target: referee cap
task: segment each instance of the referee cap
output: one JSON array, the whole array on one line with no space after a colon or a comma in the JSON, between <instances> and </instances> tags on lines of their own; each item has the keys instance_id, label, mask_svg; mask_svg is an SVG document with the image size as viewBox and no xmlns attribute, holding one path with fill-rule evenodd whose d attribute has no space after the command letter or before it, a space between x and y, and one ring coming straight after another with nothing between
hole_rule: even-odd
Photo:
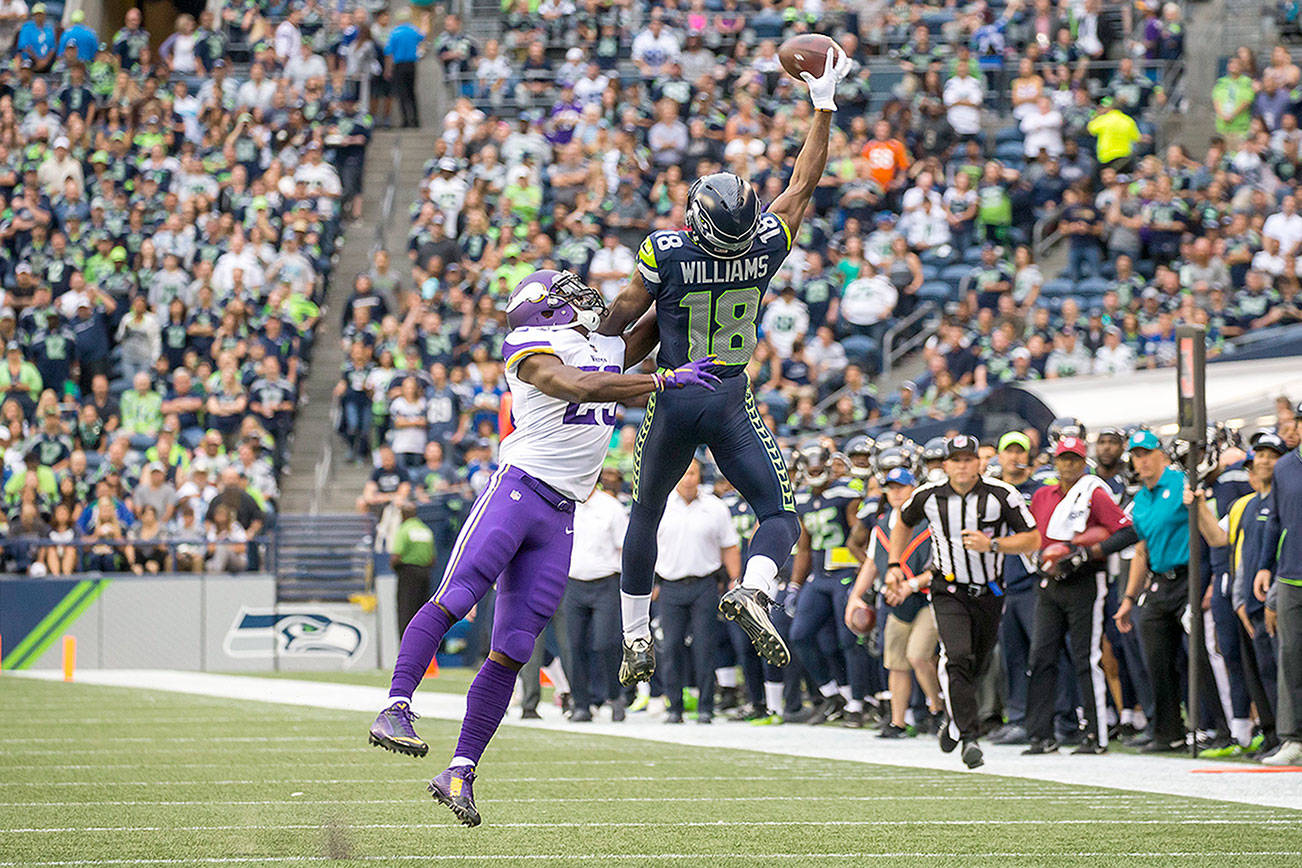
<instances>
[{"instance_id":1,"label":"referee cap","mask_svg":"<svg viewBox=\"0 0 1302 868\"><path fill-rule=\"evenodd\" d=\"M1161 442L1155 433L1147 429L1140 429L1133 432L1127 443L1127 447L1130 451L1139 450L1145 450L1149 451L1156 450L1161 448Z\"/></svg>"},{"instance_id":2,"label":"referee cap","mask_svg":"<svg viewBox=\"0 0 1302 868\"><path fill-rule=\"evenodd\" d=\"M945 458L953 458L963 454L969 454L975 457L979 452L979 443L976 438L968 435L957 435L947 439L945 446Z\"/></svg>"},{"instance_id":3,"label":"referee cap","mask_svg":"<svg viewBox=\"0 0 1302 868\"><path fill-rule=\"evenodd\" d=\"M1009 431L1002 435L999 440L997 446L997 451L1003 451L1011 446L1018 446L1029 453L1031 449L1031 442L1029 438L1025 433L1018 431Z\"/></svg>"}]
</instances>

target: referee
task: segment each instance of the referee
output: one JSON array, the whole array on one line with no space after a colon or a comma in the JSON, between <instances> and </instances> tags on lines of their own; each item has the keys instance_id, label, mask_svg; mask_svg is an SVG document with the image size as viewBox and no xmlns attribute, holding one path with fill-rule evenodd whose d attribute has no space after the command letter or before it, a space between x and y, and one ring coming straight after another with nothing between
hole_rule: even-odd
<instances>
[{"instance_id":1,"label":"referee","mask_svg":"<svg viewBox=\"0 0 1302 868\"><path fill-rule=\"evenodd\" d=\"M900 517L891 533L887 581L897 585L905 580L901 563L915 527L926 520L932 532L933 572L931 595L941 646L939 673L949 719L940 734L940 749L950 753L962 741L962 759L970 769L983 765L983 754L977 742L980 725L975 683L996 643L1002 610L1004 556L1026 554L1037 549L1039 538L1033 518L1018 490L1002 481L981 478L977 438L960 434L945 441L944 469L947 478L918 488L900 510Z\"/></svg>"}]
</instances>

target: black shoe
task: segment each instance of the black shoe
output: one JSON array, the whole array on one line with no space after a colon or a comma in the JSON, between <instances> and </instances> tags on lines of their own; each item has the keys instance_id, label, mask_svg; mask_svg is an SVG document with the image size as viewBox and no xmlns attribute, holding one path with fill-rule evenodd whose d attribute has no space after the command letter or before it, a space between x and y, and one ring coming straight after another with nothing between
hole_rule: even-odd
<instances>
[{"instance_id":1,"label":"black shoe","mask_svg":"<svg viewBox=\"0 0 1302 868\"><path fill-rule=\"evenodd\" d=\"M1124 742L1128 739L1132 739L1140 734L1141 730L1137 729L1132 723L1124 723L1119 726L1116 738L1116 740Z\"/></svg>"},{"instance_id":2,"label":"black shoe","mask_svg":"<svg viewBox=\"0 0 1302 868\"><path fill-rule=\"evenodd\" d=\"M626 709L627 703L622 696L610 702L611 713L613 722L623 722L626 717Z\"/></svg>"},{"instance_id":3,"label":"black shoe","mask_svg":"<svg viewBox=\"0 0 1302 868\"><path fill-rule=\"evenodd\" d=\"M783 639L771 622L768 613L770 601L764 591L738 586L726 592L720 600L719 609L726 619L736 621L750 638L758 654L772 665L780 667L790 663L790 653Z\"/></svg>"},{"instance_id":4,"label":"black shoe","mask_svg":"<svg viewBox=\"0 0 1302 868\"><path fill-rule=\"evenodd\" d=\"M713 718L712 714L702 714L698 713L696 721L699 725L708 725L712 724Z\"/></svg>"},{"instance_id":5,"label":"black shoe","mask_svg":"<svg viewBox=\"0 0 1302 868\"><path fill-rule=\"evenodd\" d=\"M860 729L864 728L864 724L865 711L859 711L851 712L847 711L843 716L841 722L842 727L854 729Z\"/></svg>"},{"instance_id":6,"label":"black shoe","mask_svg":"<svg viewBox=\"0 0 1302 868\"><path fill-rule=\"evenodd\" d=\"M1083 736L1079 745L1073 749L1071 753L1075 755L1099 755L1107 753L1107 746L1100 744L1098 737L1092 733L1088 733Z\"/></svg>"},{"instance_id":7,"label":"black shoe","mask_svg":"<svg viewBox=\"0 0 1302 868\"><path fill-rule=\"evenodd\" d=\"M1027 747L1021 753L1024 755L1041 755L1058 752L1059 743L1053 739L1032 739Z\"/></svg>"},{"instance_id":8,"label":"black shoe","mask_svg":"<svg viewBox=\"0 0 1302 868\"><path fill-rule=\"evenodd\" d=\"M955 750L959 743L950 733L948 716L947 714L942 717L938 732L940 749L945 753L949 753Z\"/></svg>"},{"instance_id":9,"label":"black shoe","mask_svg":"<svg viewBox=\"0 0 1302 868\"><path fill-rule=\"evenodd\" d=\"M664 718L664 723L669 724L683 724L683 716L681 712L669 711Z\"/></svg>"},{"instance_id":10,"label":"black shoe","mask_svg":"<svg viewBox=\"0 0 1302 868\"><path fill-rule=\"evenodd\" d=\"M1188 748L1185 739L1178 739L1169 741L1154 738L1139 748L1139 753L1149 754L1183 752Z\"/></svg>"},{"instance_id":11,"label":"black shoe","mask_svg":"<svg viewBox=\"0 0 1302 868\"><path fill-rule=\"evenodd\" d=\"M566 692L557 694L557 699L559 702L563 714L568 715L572 712L574 707L571 693Z\"/></svg>"},{"instance_id":12,"label":"black shoe","mask_svg":"<svg viewBox=\"0 0 1302 868\"><path fill-rule=\"evenodd\" d=\"M589 708L584 707L574 708L569 720L574 723L592 722L593 718L592 714Z\"/></svg>"},{"instance_id":13,"label":"black shoe","mask_svg":"<svg viewBox=\"0 0 1302 868\"><path fill-rule=\"evenodd\" d=\"M1128 739L1123 740L1122 745L1130 748L1141 749L1153 742L1153 735L1146 730L1140 731L1134 736Z\"/></svg>"},{"instance_id":14,"label":"black shoe","mask_svg":"<svg viewBox=\"0 0 1302 868\"><path fill-rule=\"evenodd\" d=\"M984 763L983 753L979 745L975 740L963 742L962 759L965 765L970 769L980 768Z\"/></svg>"},{"instance_id":15,"label":"black shoe","mask_svg":"<svg viewBox=\"0 0 1302 868\"><path fill-rule=\"evenodd\" d=\"M1219 751L1231 746L1234 742L1230 738L1228 734L1218 733L1209 739L1197 738L1197 748L1198 752L1207 751Z\"/></svg>"},{"instance_id":16,"label":"black shoe","mask_svg":"<svg viewBox=\"0 0 1302 868\"><path fill-rule=\"evenodd\" d=\"M728 687L719 689L717 698L715 704L716 709L721 712L728 711L737 708L740 704L740 690L736 687Z\"/></svg>"},{"instance_id":17,"label":"black shoe","mask_svg":"<svg viewBox=\"0 0 1302 868\"><path fill-rule=\"evenodd\" d=\"M811 725L818 725L828 722L838 720L843 716L846 701L839 693L824 698L807 721Z\"/></svg>"},{"instance_id":18,"label":"black shoe","mask_svg":"<svg viewBox=\"0 0 1302 868\"><path fill-rule=\"evenodd\" d=\"M543 718L536 709L522 709L521 715L521 719L526 720L540 720Z\"/></svg>"},{"instance_id":19,"label":"black shoe","mask_svg":"<svg viewBox=\"0 0 1302 868\"><path fill-rule=\"evenodd\" d=\"M619 671L619 682L627 687L642 681L649 681L655 669L655 657L654 644L650 638L639 638L631 640L624 640L622 648L623 656Z\"/></svg>"},{"instance_id":20,"label":"black shoe","mask_svg":"<svg viewBox=\"0 0 1302 868\"><path fill-rule=\"evenodd\" d=\"M798 709L788 713L783 713L782 716L785 723L808 723L816 709L811 707L802 706Z\"/></svg>"},{"instance_id":21,"label":"black shoe","mask_svg":"<svg viewBox=\"0 0 1302 868\"><path fill-rule=\"evenodd\" d=\"M912 737L916 735L916 731L910 731L911 727L897 727L893 723L887 722L878 733L877 737L884 739L902 739Z\"/></svg>"},{"instance_id":22,"label":"black shoe","mask_svg":"<svg viewBox=\"0 0 1302 868\"><path fill-rule=\"evenodd\" d=\"M1075 746L1081 743L1082 739L1082 733L1078 730L1072 730L1058 735L1057 740L1060 745L1065 746Z\"/></svg>"}]
</instances>

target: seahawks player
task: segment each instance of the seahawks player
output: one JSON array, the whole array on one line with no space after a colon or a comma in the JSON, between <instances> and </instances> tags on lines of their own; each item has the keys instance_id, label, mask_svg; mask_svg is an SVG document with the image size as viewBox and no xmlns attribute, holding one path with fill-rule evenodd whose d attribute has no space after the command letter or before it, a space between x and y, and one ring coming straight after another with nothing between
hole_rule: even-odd
<instances>
[{"instance_id":1,"label":"seahawks player","mask_svg":"<svg viewBox=\"0 0 1302 868\"><path fill-rule=\"evenodd\" d=\"M790 635L798 657L820 692L821 702L808 722L814 725L844 717L846 726L862 727L863 699L868 690L868 661L842 617L856 575L861 553L853 552L846 546L860 505L860 495L846 485L833 468L833 456L827 448L818 444L801 452L800 473L810 487L808 493L798 498L798 512L802 526L792 572L792 584L800 589ZM819 635L830 623L836 631L838 651L843 657L848 684L837 683L836 672L842 669L841 661L830 661L818 644Z\"/></svg>"},{"instance_id":2,"label":"seahawks player","mask_svg":"<svg viewBox=\"0 0 1302 868\"><path fill-rule=\"evenodd\" d=\"M700 178L689 189L684 230L651 232L639 249L637 269L615 303L601 332L617 336L655 303L661 343L657 361L661 367L675 368L696 359L715 358L722 380L716 392L691 387L670 399L661 394L649 400L634 455L633 502L624 546L621 588L624 642L620 679L625 685L650 678L655 664L650 629L650 609L657 530L668 496L700 445L707 444L719 468L749 504L758 520L742 581L722 597L719 611L742 626L763 658L775 665L785 665L791 655L767 613L777 591L777 576L799 534L793 491L775 440L763 424L743 371L758 343L756 323L760 300L785 258L825 167L836 86L852 66L848 56L833 46L819 78L803 72L816 113L794 166L790 184L764 211L750 182L726 172Z\"/></svg>"}]
</instances>

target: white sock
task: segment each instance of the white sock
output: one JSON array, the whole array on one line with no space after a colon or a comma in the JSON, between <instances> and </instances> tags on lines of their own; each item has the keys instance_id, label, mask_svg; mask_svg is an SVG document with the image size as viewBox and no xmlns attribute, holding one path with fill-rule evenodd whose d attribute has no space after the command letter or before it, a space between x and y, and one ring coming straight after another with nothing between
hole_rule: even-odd
<instances>
[{"instance_id":1,"label":"white sock","mask_svg":"<svg viewBox=\"0 0 1302 868\"><path fill-rule=\"evenodd\" d=\"M638 682L636 686L636 691L639 696L650 697L651 693L651 688L649 683L644 681L645 682Z\"/></svg>"},{"instance_id":2,"label":"white sock","mask_svg":"<svg viewBox=\"0 0 1302 868\"><path fill-rule=\"evenodd\" d=\"M399 702L405 702L410 706L411 702L411 698L406 696L389 696L389 705Z\"/></svg>"},{"instance_id":3,"label":"white sock","mask_svg":"<svg viewBox=\"0 0 1302 868\"><path fill-rule=\"evenodd\" d=\"M1148 729L1148 720L1145 713L1142 709L1136 709L1133 713L1133 724L1135 728L1142 731Z\"/></svg>"},{"instance_id":4,"label":"white sock","mask_svg":"<svg viewBox=\"0 0 1302 868\"><path fill-rule=\"evenodd\" d=\"M837 689L841 696L846 700L847 704L853 700L851 689L849 685L840 685ZM860 707L862 707L862 703L860 703Z\"/></svg>"},{"instance_id":5,"label":"white sock","mask_svg":"<svg viewBox=\"0 0 1302 868\"><path fill-rule=\"evenodd\" d=\"M1120 721L1121 725L1134 725L1134 711L1128 708L1126 709L1122 709L1120 713Z\"/></svg>"},{"instance_id":6,"label":"white sock","mask_svg":"<svg viewBox=\"0 0 1302 868\"><path fill-rule=\"evenodd\" d=\"M557 693L570 693L570 686L559 657L556 657L553 662L542 669L548 676L552 682Z\"/></svg>"},{"instance_id":7,"label":"white sock","mask_svg":"<svg viewBox=\"0 0 1302 868\"><path fill-rule=\"evenodd\" d=\"M776 598L778 587L777 577L778 565L769 557L762 555L752 555L747 561L742 581L742 587L760 590L772 601Z\"/></svg>"},{"instance_id":8,"label":"white sock","mask_svg":"<svg viewBox=\"0 0 1302 868\"><path fill-rule=\"evenodd\" d=\"M1106 716L1106 721L1109 727L1118 724L1119 722L1116 710L1108 706Z\"/></svg>"},{"instance_id":9,"label":"white sock","mask_svg":"<svg viewBox=\"0 0 1302 868\"><path fill-rule=\"evenodd\" d=\"M824 697L830 697L836 695L838 692L838 687L835 681L830 681L825 684L820 686L819 689L820 695Z\"/></svg>"},{"instance_id":10,"label":"white sock","mask_svg":"<svg viewBox=\"0 0 1302 868\"><path fill-rule=\"evenodd\" d=\"M1253 722L1249 719L1245 719L1235 718L1230 721L1229 725L1231 734L1234 740L1242 746L1246 746L1251 743L1253 735Z\"/></svg>"},{"instance_id":11,"label":"white sock","mask_svg":"<svg viewBox=\"0 0 1302 868\"><path fill-rule=\"evenodd\" d=\"M465 766L469 766L473 768L476 764L474 761L462 756L454 756L449 767Z\"/></svg>"},{"instance_id":12,"label":"white sock","mask_svg":"<svg viewBox=\"0 0 1302 868\"><path fill-rule=\"evenodd\" d=\"M650 627L650 615L651 595L631 595L621 591L620 595L623 627L623 636L625 641L630 641L634 639L647 639L651 638Z\"/></svg>"},{"instance_id":13,"label":"white sock","mask_svg":"<svg viewBox=\"0 0 1302 868\"><path fill-rule=\"evenodd\" d=\"M738 685L738 679L736 667L722 667L715 670L716 682L720 688L736 688Z\"/></svg>"},{"instance_id":14,"label":"white sock","mask_svg":"<svg viewBox=\"0 0 1302 868\"><path fill-rule=\"evenodd\" d=\"M863 701L860 699L848 699L846 705L846 711L850 713L857 713L862 712L864 705Z\"/></svg>"},{"instance_id":15,"label":"white sock","mask_svg":"<svg viewBox=\"0 0 1302 868\"><path fill-rule=\"evenodd\" d=\"M783 710L784 700L784 686L782 682L765 682L764 687L765 700L768 711L774 714L781 714Z\"/></svg>"}]
</instances>

